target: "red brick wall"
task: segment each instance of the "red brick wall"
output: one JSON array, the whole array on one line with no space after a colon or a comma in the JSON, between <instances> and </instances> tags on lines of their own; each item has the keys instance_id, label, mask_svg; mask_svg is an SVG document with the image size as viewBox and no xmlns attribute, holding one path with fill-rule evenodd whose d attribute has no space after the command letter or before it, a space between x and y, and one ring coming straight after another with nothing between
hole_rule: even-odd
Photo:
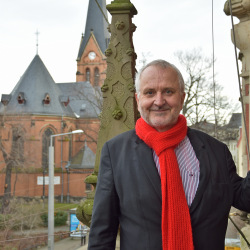
<instances>
[{"instance_id":1,"label":"red brick wall","mask_svg":"<svg viewBox=\"0 0 250 250\"><path fill-rule=\"evenodd\" d=\"M22 126L24 138L24 154L25 162L24 167L29 168L38 168L42 167L42 136L44 131L49 127L54 131L54 134L66 133L76 129L83 129L87 134L76 134L72 135L72 156L75 156L80 149L84 146L86 137L87 141L87 144L95 154L96 150L96 143L100 124L98 119L77 119L68 117L64 117L63 120L65 126L61 132L62 117L30 116L16 116L14 117L4 117L4 128L0 130L2 137L3 145L7 153L11 153L12 137L12 126L17 125ZM61 144L61 135L60 137L55 137L55 167L59 168L61 165L61 145L62 143L63 149L62 153L63 167L64 167L69 159L69 142L65 136L63 137L63 141ZM2 151L0 151L0 171L6 166L3 158Z\"/></svg>"},{"instance_id":2,"label":"red brick wall","mask_svg":"<svg viewBox=\"0 0 250 250\"><path fill-rule=\"evenodd\" d=\"M15 196L20 197L26 197L43 196L43 185L37 185L37 177L42 177L43 175L42 173L18 173L15 191ZM69 195L76 197L87 197L86 189L86 185L84 181L87 176L90 175L93 170L89 170L83 173L75 173L71 172L69 175ZM62 191L62 173L55 173L54 176L60 176L60 184L54 186L54 192L55 196L60 196ZM64 182L63 187L63 195L67 197L68 174L64 172L63 177ZM5 173L0 173L0 183L3 183L0 186L0 196L3 196L4 190L5 177ZM12 184L11 190L13 196L14 184L17 175L13 173L11 177L11 186ZM45 196L48 196L48 185L45 185ZM48 176L48 174L44 175Z\"/></svg>"}]
</instances>

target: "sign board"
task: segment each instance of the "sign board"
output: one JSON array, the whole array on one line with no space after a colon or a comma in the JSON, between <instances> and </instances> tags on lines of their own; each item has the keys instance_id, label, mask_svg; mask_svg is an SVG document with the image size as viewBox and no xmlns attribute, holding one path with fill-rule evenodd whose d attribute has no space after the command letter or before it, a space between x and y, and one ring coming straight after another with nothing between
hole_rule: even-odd
<instances>
[{"instance_id":1,"label":"sign board","mask_svg":"<svg viewBox=\"0 0 250 250\"><path fill-rule=\"evenodd\" d=\"M60 176L54 176L54 185L59 185L60 183ZM43 176L38 176L37 179L37 185L43 185L43 180ZM45 176L45 183L44 183L45 185L49 185L49 177L47 176Z\"/></svg>"},{"instance_id":2,"label":"sign board","mask_svg":"<svg viewBox=\"0 0 250 250\"><path fill-rule=\"evenodd\" d=\"M77 218L75 214L70 214L70 230L71 232L75 230L77 230L80 225L80 222Z\"/></svg>"},{"instance_id":3,"label":"sign board","mask_svg":"<svg viewBox=\"0 0 250 250\"><path fill-rule=\"evenodd\" d=\"M71 232L70 236L73 237L86 237L87 233L89 230L89 228L77 219L76 214L72 214L74 213L70 214L70 232Z\"/></svg>"}]
</instances>

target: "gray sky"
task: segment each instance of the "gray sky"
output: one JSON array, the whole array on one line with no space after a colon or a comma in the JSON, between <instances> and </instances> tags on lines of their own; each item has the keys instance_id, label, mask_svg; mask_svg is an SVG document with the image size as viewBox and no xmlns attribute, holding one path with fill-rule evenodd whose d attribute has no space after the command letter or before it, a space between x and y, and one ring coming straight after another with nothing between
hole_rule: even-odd
<instances>
[{"instance_id":1,"label":"gray sky","mask_svg":"<svg viewBox=\"0 0 250 250\"><path fill-rule=\"evenodd\" d=\"M9 94L36 54L36 30L40 31L39 40L39 54L53 78L56 82L75 82L76 60L80 42L81 33L84 32L88 5L88 0L1 0L0 5L0 30L1 34L0 61L1 83L0 94ZM211 9L212 1L190 0L167 1L163 0L131 0L139 12L133 21L137 27L134 37L135 50L140 61L142 52L150 52L152 56L148 60L164 59L179 66L173 54L178 50L187 50L200 47L207 56L212 56L212 14ZM231 25L230 17L224 14L223 9L225 0L214 0L214 17L215 55L217 59L215 67L217 81L224 86L224 93L237 102L239 97L234 50L230 35ZM235 18L236 24L239 19ZM107 4L112 1L107 0Z\"/></svg>"}]
</instances>

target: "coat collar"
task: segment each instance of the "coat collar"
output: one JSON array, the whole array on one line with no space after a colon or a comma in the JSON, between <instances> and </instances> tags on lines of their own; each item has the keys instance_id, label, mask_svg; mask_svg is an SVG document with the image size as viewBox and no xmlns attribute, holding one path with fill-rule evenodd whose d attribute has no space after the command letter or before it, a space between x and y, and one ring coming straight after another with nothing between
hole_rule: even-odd
<instances>
[{"instance_id":1,"label":"coat collar","mask_svg":"<svg viewBox=\"0 0 250 250\"><path fill-rule=\"evenodd\" d=\"M196 194L192 203L190 207L190 213L191 215L199 203L202 197L208 182L210 174L210 167L208 155L206 149L205 151L205 146L195 132L196 131L189 128L188 129L187 135L194 150L197 158L200 164L200 176L199 183ZM146 173L152 185L160 199L162 199L161 192L161 186L160 179L159 175L155 166L155 162L154 162L151 149L137 136L135 141L136 143L135 151L141 166Z\"/></svg>"}]
</instances>

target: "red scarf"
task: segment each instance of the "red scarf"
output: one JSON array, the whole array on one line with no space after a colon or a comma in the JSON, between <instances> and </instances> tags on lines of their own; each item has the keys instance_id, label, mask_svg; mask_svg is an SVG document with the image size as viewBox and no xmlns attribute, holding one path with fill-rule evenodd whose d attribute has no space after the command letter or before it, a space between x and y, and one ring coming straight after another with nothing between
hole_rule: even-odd
<instances>
[{"instance_id":1,"label":"red scarf","mask_svg":"<svg viewBox=\"0 0 250 250\"><path fill-rule=\"evenodd\" d=\"M174 150L177 145L184 139L187 133L187 124L186 119L183 115L179 115L178 121L174 127L164 132L159 132L145 122L142 118L138 119L135 127L136 133L148 146L154 150L159 158L161 177L162 201L162 240L163 250L182 250L180 249L190 250L194 249L193 245L191 221L188 207L178 165L177 159Z\"/></svg>"}]
</instances>

